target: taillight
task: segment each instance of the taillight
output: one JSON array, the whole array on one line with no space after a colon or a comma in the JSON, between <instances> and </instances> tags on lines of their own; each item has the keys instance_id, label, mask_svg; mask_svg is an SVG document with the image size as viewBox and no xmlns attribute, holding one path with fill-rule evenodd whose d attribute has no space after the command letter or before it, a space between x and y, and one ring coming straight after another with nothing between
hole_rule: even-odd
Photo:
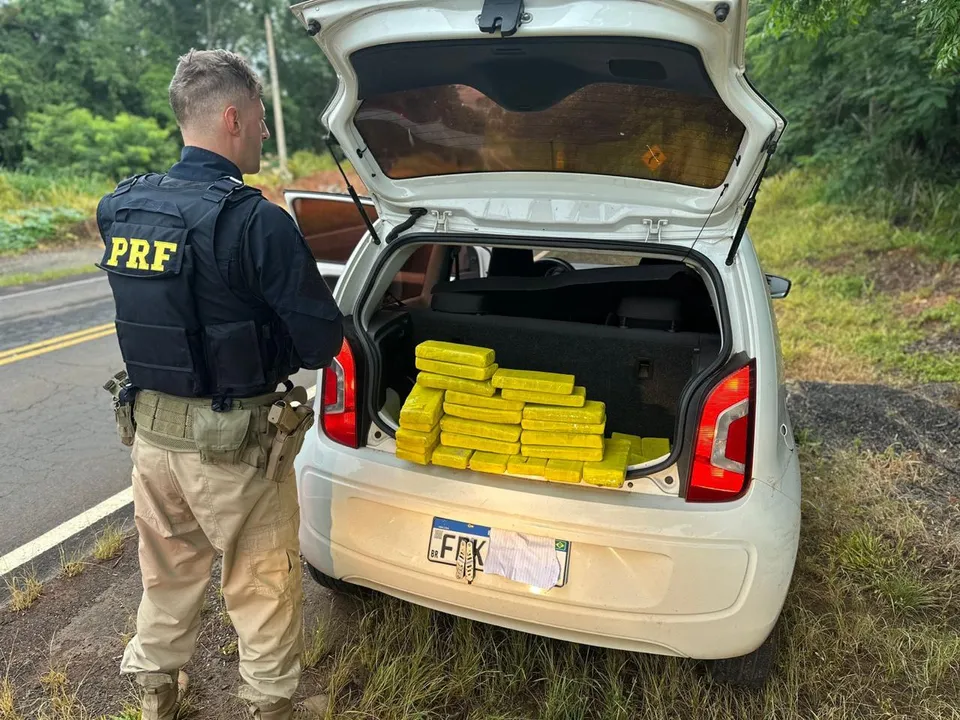
<instances>
[{"instance_id":1,"label":"taillight","mask_svg":"<svg viewBox=\"0 0 960 720\"><path fill-rule=\"evenodd\" d=\"M722 379L709 393L700 416L697 429L690 481L686 499L695 502L718 502L736 499L746 491L751 467L755 380L754 363L752 362Z\"/></svg>"},{"instance_id":2,"label":"taillight","mask_svg":"<svg viewBox=\"0 0 960 720\"><path fill-rule=\"evenodd\" d=\"M332 361L330 366L322 371L322 394L320 398L320 428L325 435L335 442L354 448L358 448L357 406L357 381L355 360L349 343L344 339L340 352Z\"/></svg>"}]
</instances>

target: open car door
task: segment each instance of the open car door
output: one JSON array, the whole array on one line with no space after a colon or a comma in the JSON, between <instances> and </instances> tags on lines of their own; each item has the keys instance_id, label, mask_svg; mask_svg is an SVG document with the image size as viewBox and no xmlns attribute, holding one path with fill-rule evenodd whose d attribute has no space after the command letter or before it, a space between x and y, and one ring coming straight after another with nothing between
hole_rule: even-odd
<instances>
[{"instance_id":1,"label":"open car door","mask_svg":"<svg viewBox=\"0 0 960 720\"><path fill-rule=\"evenodd\" d=\"M312 252L322 275L332 291L342 275L348 259L357 245L367 232L366 224L350 197L344 194L295 190L284 191L286 204ZM371 199L360 198L372 222L377 219L377 212Z\"/></svg>"}]
</instances>

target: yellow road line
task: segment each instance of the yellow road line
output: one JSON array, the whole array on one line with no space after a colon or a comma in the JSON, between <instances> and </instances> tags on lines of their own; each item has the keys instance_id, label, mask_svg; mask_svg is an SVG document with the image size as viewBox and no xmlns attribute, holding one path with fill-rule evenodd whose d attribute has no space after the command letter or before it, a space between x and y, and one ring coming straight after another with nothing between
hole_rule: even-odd
<instances>
[{"instance_id":1,"label":"yellow road line","mask_svg":"<svg viewBox=\"0 0 960 720\"><path fill-rule=\"evenodd\" d=\"M54 345L79 337L100 332L115 327L113 322L101 325L47 339L26 345L10 349L4 351L0 351L0 360L5 359L11 356L23 354L50 345Z\"/></svg>"},{"instance_id":2,"label":"yellow road line","mask_svg":"<svg viewBox=\"0 0 960 720\"><path fill-rule=\"evenodd\" d=\"M7 351L0 356L0 367L22 360L38 356L53 351L70 347L81 343L106 337L116 333L112 323L106 325L57 337L40 343L36 343Z\"/></svg>"}]
</instances>

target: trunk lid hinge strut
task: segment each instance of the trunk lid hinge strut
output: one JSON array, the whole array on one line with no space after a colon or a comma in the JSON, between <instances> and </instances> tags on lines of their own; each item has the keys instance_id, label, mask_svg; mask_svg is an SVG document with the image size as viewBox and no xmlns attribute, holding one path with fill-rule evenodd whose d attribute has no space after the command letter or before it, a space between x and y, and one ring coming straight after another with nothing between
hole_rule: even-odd
<instances>
[{"instance_id":1,"label":"trunk lid hinge strut","mask_svg":"<svg viewBox=\"0 0 960 720\"><path fill-rule=\"evenodd\" d=\"M349 180L340 161L335 154L331 143L331 139L339 145L339 141L329 133L324 139L325 144L331 156L336 164L345 184L348 194L361 216L374 244L379 246L381 241L367 212L353 186Z\"/></svg>"},{"instance_id":2,"label":"trunk lid hinge strut","mask_svg":"<svg viewBox=\"0 0 960 720\"><path fill-rule=\"evenodd\" d=\"M744 205L744 212L733 238L733 241L725 262L725 266L731 266L735 259L748 223L750 219L756 203L756 198L770 161L777 148L778 143L776 138L773 134L768 140L765 146L766 158L756 181Z\"/></svg>"}]
</instances>

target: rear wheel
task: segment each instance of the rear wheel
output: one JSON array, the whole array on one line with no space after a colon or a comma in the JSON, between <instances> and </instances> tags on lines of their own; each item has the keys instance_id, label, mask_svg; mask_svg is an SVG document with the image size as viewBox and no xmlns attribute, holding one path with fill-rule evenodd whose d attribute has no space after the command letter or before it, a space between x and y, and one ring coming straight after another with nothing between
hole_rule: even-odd
<instances>
[{"instance_id":1,"label":"rear wheel","mask_svg":"<svg viewBox=\"0 0 960 720\"><path fill-rule=\"evenodd\" d=\"M751 689L761 689L770 677L775 667L778 647L777 633L775 629L759 648L744 656L717 660L705 661L704 665L707 673L713 682L726 685Z\"/></svg>"},{"instance_id":2,"label":"rear wheel","mask_svg":"<svg viewBox=\"0 0 960 720\"><path fill-rule=\"evenodd\" d=\"M368 596L373 592L366 588L343 581L329 576L323 573L308 563L306 563L309 574L321 587L336 593L353 597L361 597Z\"/></svg>"}]
</instances>

